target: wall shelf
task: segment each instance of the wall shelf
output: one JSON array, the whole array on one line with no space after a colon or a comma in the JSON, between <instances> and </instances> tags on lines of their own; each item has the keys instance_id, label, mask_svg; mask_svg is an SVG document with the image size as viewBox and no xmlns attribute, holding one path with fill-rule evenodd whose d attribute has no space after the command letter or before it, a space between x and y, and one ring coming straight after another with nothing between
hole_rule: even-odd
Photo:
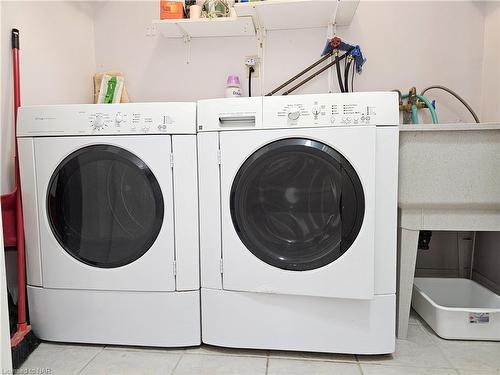
<instances>
[{"instance_id":1,"label":"wall shelf","mask_svg":"<svg viewBox=\"0 0 500 375\"><path fill-rule=\"evenodd\" d=\"M183 38L187 37L192 38L242 36L255 36L256 32L252 17L236 17L232 18L228 17L226 18L219 18L209 19L205 18L195 19L182 19L160 20L154 20L153 24L157 26L162 35L167 38Z\"/></svg>"},{"instance_id":2,"label":"wall shelf","mask_svg":"<svg viewBox=\"0 0 500 375\"><path fill-rule=\"evenodd\" d=\"M330 24L335 24L339 26L349 25L356 11L359 1L343 0L268 0L260 2L238 3L234 5L236 13L239 17L252 17L257 28L261 28L265 30L282 30L326 27Z\"/></svg>"},{"instance_id":3,"label":"wall shelf","mask_svg":"<svg viewBox=\"0 0 500 375\"><path fill-rule=\"evenodd\" d=\"M234 6L237 16L233 18L195 19L154 20L153 23L166 38L191 38L245 36L256 36L256 30L284 30L327 27L332 24L343 26L350 24L358 6L360 0L268 0L259 2L238 3Z\"/></svg>"}]
</instances>

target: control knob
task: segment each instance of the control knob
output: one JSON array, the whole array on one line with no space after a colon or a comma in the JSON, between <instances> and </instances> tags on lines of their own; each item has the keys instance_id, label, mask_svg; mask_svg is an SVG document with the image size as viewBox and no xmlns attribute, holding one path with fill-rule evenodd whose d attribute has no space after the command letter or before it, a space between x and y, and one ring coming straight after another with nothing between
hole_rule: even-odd
<instances>
[{"instance_id":1,"label":"control knob","mask_svg":"<svg viewBox=\"0 0 500 375\"><path fill-rule=\"evenodd\" d=\"M319 115L321 111L319 107L318 106L314 106L312 109L312 111L313 115L317 116Z\"/></svg>"},{"instance_id":2,"label":"control knob","mask_svg":"<svg viewBox=\"0 0 500 375\"><path fill-rule=\"evenodd\" d=\"M117 124L120 124L123 120L123 116L121 112L118 112L115 117L115 120Z\"/></svg>"},{"instance_id":3,"label":"control knob","mask_svg":"<svg viewBox=\"0 0 500 375\"><path fill-rule=\"evenodd\" d=\"M104 121L102 116L100 115L96 115L93 123L93 127L95 130L99 130L104 127Z\"/></svg>"},{"instance_id":4,"label":"control knob","mask_svg":"<svg viewBox=\"0 0 500 375\"><path fill-rule=\"evenodd\" d=\"M294 111L292 111L288 112L288 118L293 121L297 120L300 116L300 111L296 110Z\"/></svg>"}]
</instances>

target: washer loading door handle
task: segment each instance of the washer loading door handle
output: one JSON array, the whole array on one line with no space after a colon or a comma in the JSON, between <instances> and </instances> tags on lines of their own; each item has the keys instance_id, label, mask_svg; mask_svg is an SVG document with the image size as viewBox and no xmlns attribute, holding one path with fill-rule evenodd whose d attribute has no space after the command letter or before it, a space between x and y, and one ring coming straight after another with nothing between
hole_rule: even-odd
<instances>
[{"instance_id":1,"label":"washer loading door handle","mask_svg":"<svg viewBox=\"0 0 500 375\"><path fill-rule=\"evenodd\" d=\"M226 126L230 127L235 126L255 126L256 120L255 116L226 116L222 117L219 117L219 120L220 126Z\"/></svg>"}]
</instances>

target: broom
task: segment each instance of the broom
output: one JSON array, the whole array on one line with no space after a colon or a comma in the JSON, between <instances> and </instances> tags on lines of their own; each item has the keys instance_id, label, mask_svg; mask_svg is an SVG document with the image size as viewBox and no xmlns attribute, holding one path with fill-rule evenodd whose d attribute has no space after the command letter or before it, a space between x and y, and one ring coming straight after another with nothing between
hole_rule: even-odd
<instances>
[{"instance_id":1,"label":"broom","mask_svg":"<svg viewBox=\"0 0 500 375\"><path fill-rule=\"evenodd\" d=\"M26 317L26 289L24 231L19 166L17 138L15 140L15 157L14 161L15 167L15 180L16 234L17 254L18 282L18 316L17 329L15 333L11 338L12 363L14 369L18 369L35 348L39 345L39 341L32 331L30 325L28 325ZM19 30L12 28L13 79L14 79L14 134L17 135L17 114L20 103L20 83L19 60Z\"/></svg>"}]
</instances>

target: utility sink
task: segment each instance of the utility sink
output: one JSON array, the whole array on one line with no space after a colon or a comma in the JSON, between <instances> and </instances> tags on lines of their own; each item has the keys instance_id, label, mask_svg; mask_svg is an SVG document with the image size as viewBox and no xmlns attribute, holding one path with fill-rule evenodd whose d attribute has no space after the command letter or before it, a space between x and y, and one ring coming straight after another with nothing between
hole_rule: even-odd
<instances>
[{"instance_id":1,"label":"utility sink","mask_svg":"<svg viewBox=\"0 0 500 375\"><path fill-rule=\"evenodd\" d=\"M456 223L452 226L465 230L474 230L477 225L471 225L479 216L490 230L500 230L500 123L484 123L476 124L400 125L399 202L400 214L400 225L406 228L437 229L447 230L441 220L443 215Z\"/></svg>"},{"instance_id":2,"label":"utility sink","mask_svg":"<svg viewBox=\"0 0 500 375\"><path fill-rule=\"evenodd\" d=\"M398 244L398 317L397 334L400 339L407 336L408 322L417 254L419 230L467 231L500 231L500 123L475 124L400 125Z\"/></svg>"}]
</instances>

